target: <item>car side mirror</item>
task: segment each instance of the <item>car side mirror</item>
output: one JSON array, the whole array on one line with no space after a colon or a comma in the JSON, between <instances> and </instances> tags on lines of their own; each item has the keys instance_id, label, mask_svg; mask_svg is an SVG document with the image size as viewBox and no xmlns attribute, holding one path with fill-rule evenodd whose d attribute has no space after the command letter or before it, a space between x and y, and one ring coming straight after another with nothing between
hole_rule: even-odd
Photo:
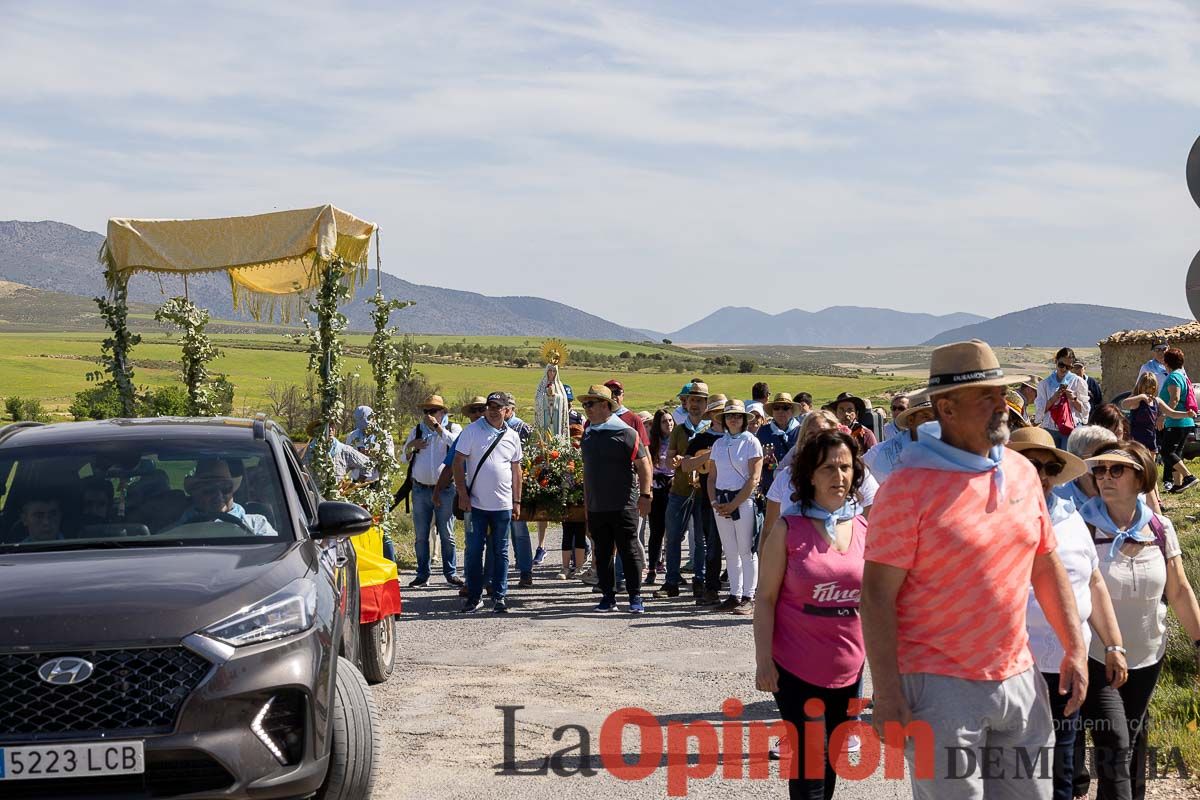
<instances>
[{"instance_id":1,"label":"car side mirror","mask_svg":"<svg viewBox=\"0 0 1200 800\"><path fill-rule=\"evenodd\" d=\"M338 501L323 501L318 505L316 525L310 527L310 532L313 538L322 539L351 536L364 533L374 525L374 519L367 510L353 503Z\"/></svg>"}]
</instances>

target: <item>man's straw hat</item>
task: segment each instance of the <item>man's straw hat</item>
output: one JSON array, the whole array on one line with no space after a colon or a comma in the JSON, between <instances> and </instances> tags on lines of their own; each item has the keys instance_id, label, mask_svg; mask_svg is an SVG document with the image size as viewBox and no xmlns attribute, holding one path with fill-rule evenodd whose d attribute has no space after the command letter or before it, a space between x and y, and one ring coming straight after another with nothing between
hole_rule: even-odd
<instances>
[{"instance_id":1,"label":"man's straw hat","mask_svg":"<svg viewBox=\"0 0 1200 800\"><path fill-rule=\"evenodd\" d=\"M926 392L930 397L963 388L982 386L998 386L1003 387L1024 382L1028 379L1028 375L1006 376L990 346L981 340L974 339L969 341L950 344L936 348L932 353L928 383Z\"/></svg>"}]
</instances>

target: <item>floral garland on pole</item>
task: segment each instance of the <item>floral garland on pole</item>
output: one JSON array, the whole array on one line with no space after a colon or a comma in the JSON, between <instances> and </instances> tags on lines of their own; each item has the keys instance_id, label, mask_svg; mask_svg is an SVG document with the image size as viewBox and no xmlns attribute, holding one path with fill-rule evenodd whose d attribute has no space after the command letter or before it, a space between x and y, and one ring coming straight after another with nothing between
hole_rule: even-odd
<instances>
[{"instance_id":1,"label":"floral garland on pole","mask_svg":"<svg viewBox=\"0 0 1200 800\"><path fill-rule=\"evenodd\" d=\"M397 375L401 365L401 353L392 340L399 330L389 326L391 312L413 305L411 301L386 300L381 289L377 288L376 292L368 301L374 308L371 315L375 331L367 350L367 359L372 368L375 385L374 412L365 429L366 454L372 461L380 477L374 484L354 486L350 492L350 499L370 510L385 538L391 541L394 525L388 512L392 502L392 482L401 464L386 446L395 425L393 398Z\"/></svg>"},{"instance_id":2,"label":"floral garland on pole","mask_svg":"<svg viewBox=\"0 0 1200 800\"><path fill-rule=\"evenodd\" d=\"M219 356L220 352L205 334L205 329L210 319L209 311L198 308L185 297L172 297L155 311L155 321L173 325L183 332L182 344L181 374L188 391L190 415L207 417L216 416L218 412L218 399L211 383L206 364Z\"/></svg>"},{"instance_id":3,"label":"floral garland on pole","mask_svg":"<svg viewBox=\"0 0 1200 800\"><path fill-rule=\"evenodd\" d=\"M133 382L133 374L129 357L131 349L142 341L142 336L129 331L127 321L128 307L128 276L118 275L106 271L106 284L111 287L111 300L101 296L93 298L99 307L100 313L112 335L103 340L101 347L101 363L104 369L88 373L86 377L90 381L100 381L106 373L111 377L107 380L116 388L124 417L136 417L137 392Z\"/></svg>"},{"instance_id":4,"label":"floral garland on pole","mask_svg":"<svg viewBox=\"0 0 1200 800\"><path fill-rule=\"evenodd\" d=\"M339 305L350 298L351 290L344 279L355 267L338 257L319 265L321 278L315 297L307 303L307 308L316 318L316 325L306 317L302 321L307 332L293 336L297 344L307 340L308 368L318 376L318 384L321 431L310 446L316 448L311 459L312 472L325 499L342 499L344 495L333 464L334 438L330 430L330 423L341 419L344 413L342 394L344 378L340 367L344 350L339 334L349 325L346 316L340 312Z\"/></svg>"}]
</instances>

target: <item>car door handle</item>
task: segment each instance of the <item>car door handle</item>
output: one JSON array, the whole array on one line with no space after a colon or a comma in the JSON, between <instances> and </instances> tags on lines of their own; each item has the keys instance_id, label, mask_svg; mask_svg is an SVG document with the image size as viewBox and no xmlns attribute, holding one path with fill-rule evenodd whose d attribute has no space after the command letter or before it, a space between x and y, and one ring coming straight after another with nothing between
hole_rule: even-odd
<instances>
[{"instance_id":1,"label":"car door handle","mask_svg":"<svg viewBox=\"0 0 1200 800\"><path fill-rule=\"evenodd\" d=\"M348 564L349 558L345 556L340 555L335 558L334 562L336 567L340 569L344 567Z\"/></svg>"}]
</instances>

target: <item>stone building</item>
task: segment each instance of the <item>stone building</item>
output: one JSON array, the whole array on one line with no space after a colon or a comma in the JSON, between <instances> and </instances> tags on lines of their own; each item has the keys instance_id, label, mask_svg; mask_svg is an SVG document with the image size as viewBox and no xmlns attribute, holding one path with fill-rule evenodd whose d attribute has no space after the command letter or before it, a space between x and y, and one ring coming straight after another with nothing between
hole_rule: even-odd
<instances>
[{"instance_id":1,"label":"stone building","mask_svg":"<svg viewBox=\"0 0 1200 800\"><path fill-rule=\"evenodd\" d=\"M1101 355L1102 386L1105 399L1110 400L1117 395L1132 390L1141 366L1152 357L1151 346L1155 340L1166 339L1172 347L1178 347L1185 355L1185 368L1190 376L1194 373L1200 377L1200 322L1191 322L1179 326L1151 331L1139 330L1128 330L1116 332L1099 343Z\"/></svg>"}]
</instances>

